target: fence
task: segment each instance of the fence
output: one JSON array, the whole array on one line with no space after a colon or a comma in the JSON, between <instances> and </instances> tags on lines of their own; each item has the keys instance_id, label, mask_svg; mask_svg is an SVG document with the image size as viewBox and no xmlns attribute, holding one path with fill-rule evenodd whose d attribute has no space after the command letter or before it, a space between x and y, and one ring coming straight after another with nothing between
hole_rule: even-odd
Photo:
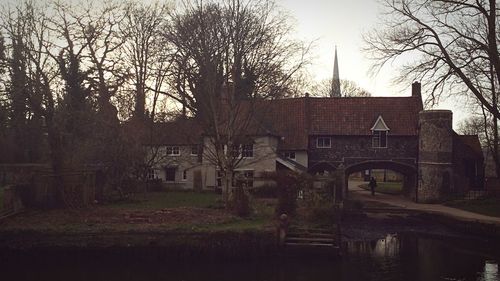
<instances>
[{"instance_id":1,"label":"fence","mask_svg":"<svg viewBox=\"0 0 500 281\"><path fill-rule=\"evenodd\" d=\"M62 188L58 190L55 183L56 176L46 166L33 164L0 165L0 174L2 177L2 185L7 186L4 191L4 209L11 210L26 207L49 209L63 206L71 208L77 208L86 207L93 203L96 195L95 176L95 171L67 171L61 174Z\"/></svg>"}]
</instances>

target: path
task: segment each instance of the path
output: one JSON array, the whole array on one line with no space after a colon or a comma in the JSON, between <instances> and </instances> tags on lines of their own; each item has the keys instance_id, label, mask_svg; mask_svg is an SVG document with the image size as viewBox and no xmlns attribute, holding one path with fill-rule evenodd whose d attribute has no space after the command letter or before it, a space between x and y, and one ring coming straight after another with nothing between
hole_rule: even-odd
<instances>
[{"instance_id":1,"label":"path","mask_svg":"<svg viewBox=\"0 0 500 281\"><path fill-rule=\"evenodd\" d=\"M475 221L483 223L495 224L500 226L500 217L493 217L446 206L439 204L421 204L413 202L402 196L382 194L377 192L375 196L371 195L369 191L359 188L358 185L365 182L359 182L349 181L349 191L348 198L361 201L372 201L390 205L404 209L421 212L444 215L456 219L466 221Z\"/></svg>"}]
</instances>

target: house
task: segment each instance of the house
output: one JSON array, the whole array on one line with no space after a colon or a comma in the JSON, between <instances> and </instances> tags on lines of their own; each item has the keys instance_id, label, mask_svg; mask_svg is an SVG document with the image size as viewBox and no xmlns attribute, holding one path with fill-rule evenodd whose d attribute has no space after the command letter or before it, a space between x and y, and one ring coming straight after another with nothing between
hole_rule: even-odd
<instances>
[{"instance_id":1,"label":"house","mask_svg":"<svg viewBox=\"0 0 500 281\"><path fill-rule=\"evenodd\" d=\"M477 136L460 136L452 130L452 112L444 110L423 111L420 83L414 83L411 97L331 97L325 98L307 97L270 100L260 100L252 104L253 114L245 134L249 141L238 146L241 160L235 170L246 178L248 186L256 187L270 183L261 177L262 173L285 169L316 174L343 169L347 178L350 174L369 169L390 169L404 176L404 190L408 197L421 202L432 202L441 200L451 193L462 194L472 188L481 188L484 175L483 158ZM193 119L181 119L171 122L154 124L153 132L144 143L157 159L149 177L160 179L169 185L187 189L212 189L221 185L221 176L214 162L210 160L210 136L205 133L200 123Z\"/></svg>"}]
</instances>

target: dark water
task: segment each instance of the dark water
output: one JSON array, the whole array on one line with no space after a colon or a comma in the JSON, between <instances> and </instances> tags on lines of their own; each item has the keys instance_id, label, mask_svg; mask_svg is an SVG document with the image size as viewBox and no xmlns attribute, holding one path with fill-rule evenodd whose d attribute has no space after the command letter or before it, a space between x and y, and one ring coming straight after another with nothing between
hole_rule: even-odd
<instances>
[{"instance_id":1,"label":"dark water","mask_svg":"<svg viewBox=\"0 0 500 281\"><path fill-rule=\"evenodd\" d=\"M277 259L248 262L232 262L216 263L199 260L183 263L159 261L139 262L132 257L125 259L115 259L83 258L76 255L61 259L45 258L10 261L0 264L0 280L104 280L108 281L149 280L202 281L280 281L387 280L500 280L498 261L499 255L486 244L445 238L432 238L413 235L389 235L384 239L368 242L351 242L347 244L344 256L339 259L329 260L309 258L295 259Z\"/></svg>"}]
</instances>

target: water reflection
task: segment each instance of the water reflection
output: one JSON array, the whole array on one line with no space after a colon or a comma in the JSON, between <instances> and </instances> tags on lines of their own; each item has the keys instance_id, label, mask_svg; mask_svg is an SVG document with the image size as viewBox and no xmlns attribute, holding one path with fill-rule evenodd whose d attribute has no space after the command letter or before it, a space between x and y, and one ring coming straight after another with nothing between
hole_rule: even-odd
<instances>
[{"instance_id":1,"label":"water reflection","mask_svg":"<svg viewBox=\"0 0 500 281\"><path fill-rule=\"evenodd\" d=\"M352 241L346 243L346 250L349 255L360 256L367 256L379 258L384 257L395 257L399 255L400 251L400 240L397 234L388 234L385 238L373 241L365 242L367 241Z\"/></svg>"},{"instance_id":2,"label":"water reflection","mask_svg":"<svg viewBox=\"0 0 500 281\"><path fill-rule=\"evenodd\" d=\"M180 263L167 262L159 260L147 262L132 256L128 259L91 259L76 254L72 257L54 262L49 255L38 261L24 260L11 261L0 258L1 280L62 280L151 281L155 280L162 281L174 280L193 281L319 281L382 280L406 280L411 281L450 280L499 281L498 260L493 260L478 252L474 243L444 239L429 238L415 235L391 234L377 241L347 242L345 255L341 259L333 260L322 260L309 257L301 259L284 259L262 260L254 262L235 262L211 263L201 259Z\"/></svg>"},{"instance_id":3,"label":"water reflection","mask_svg":"<svg viewBox=\"0 0 500 281\"><path fill-rule=\"evenodd\" d=\"M482 281L493 281L500 280L500 277L498 273L498 263L495 261L488 260L486 261L485 262L484 269L479 280Z\"/></svg>"}]
</instances>

